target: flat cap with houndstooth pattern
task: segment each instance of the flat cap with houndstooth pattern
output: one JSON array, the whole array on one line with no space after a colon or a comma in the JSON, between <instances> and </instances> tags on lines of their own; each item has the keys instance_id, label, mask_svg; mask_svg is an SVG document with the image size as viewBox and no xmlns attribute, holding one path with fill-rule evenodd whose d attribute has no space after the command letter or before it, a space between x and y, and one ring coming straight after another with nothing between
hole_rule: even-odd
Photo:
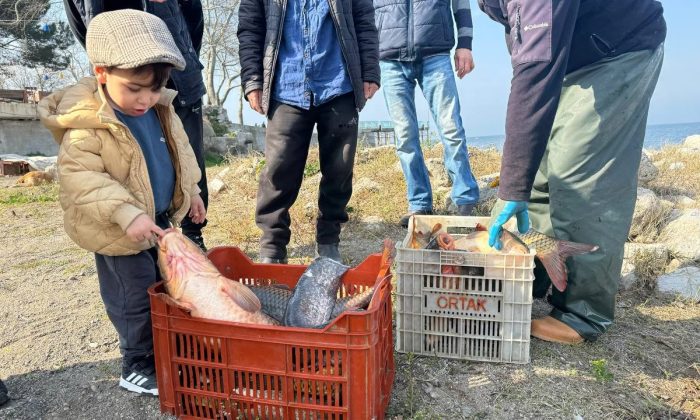
<instances>
[{"instance_id":1,"label":"flat cap with houndstooth pattern","mask_svg":"<svg viewBox=\"0 0 700 420\"><path fill-rule=\"evenodd\" d=\"M171 64L178 70L183 70L185 66L185 61L164 21L154 15L141 11L130 9L119 10L100 13L91 20L87 30L86 39L86 48L88 57L91 63L96 66L113 67L124 69L129 69L153 63L166 63Z\"/></svg>"}]
</instances>

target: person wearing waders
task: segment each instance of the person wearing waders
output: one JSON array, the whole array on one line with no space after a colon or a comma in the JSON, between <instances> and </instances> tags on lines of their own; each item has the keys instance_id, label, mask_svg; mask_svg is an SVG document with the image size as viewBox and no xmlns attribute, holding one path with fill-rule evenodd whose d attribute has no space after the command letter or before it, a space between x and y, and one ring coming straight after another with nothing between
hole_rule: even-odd
<instances>
[{"instance_id":1,"label":"person wearing waders","mask_svg":"<svg viewBox=\"0 0 700 420\"><path fill-rule=\"evenodd\" d=\"M650 100L662 66L666 27L661 2L649 0L478 0L479 8L504 27L513 70L506 120L506 139L504 144L497 204L493 210L489 233L491 246L500 247L500 233L504 223L515 215L521 233L530 227L563 240L599 245L600 251L568 259L568 286L563 292L553 289L549 300L553 307L549 316L532 321L532 335L543 340L571 344L594 340L612 325L624 248L636 201L637 179ZM534 297L544 297L550 284L538 262L533 290Z\"/></svg>"}]
</instances>

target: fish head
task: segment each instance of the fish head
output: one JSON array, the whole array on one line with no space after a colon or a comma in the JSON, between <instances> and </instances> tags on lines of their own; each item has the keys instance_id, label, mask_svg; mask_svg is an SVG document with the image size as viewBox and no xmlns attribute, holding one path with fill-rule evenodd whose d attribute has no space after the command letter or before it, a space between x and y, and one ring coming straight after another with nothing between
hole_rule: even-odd
<instances>
[{"instance_id":1,"label":"fish head","mask_svg":"<svg viewBox=\"0 0 700 420\"><path fill-rule=\"evenodd\" d=\"M205 271L210 271L211 264L209 264L206 256L196 244L177 230L173 228L165 229L165 233L159 237L157 242L158 250L158 265L160 269L162 277L168 287L176 287L185 282L194 274Z\"/></svg>"}]
</instances>

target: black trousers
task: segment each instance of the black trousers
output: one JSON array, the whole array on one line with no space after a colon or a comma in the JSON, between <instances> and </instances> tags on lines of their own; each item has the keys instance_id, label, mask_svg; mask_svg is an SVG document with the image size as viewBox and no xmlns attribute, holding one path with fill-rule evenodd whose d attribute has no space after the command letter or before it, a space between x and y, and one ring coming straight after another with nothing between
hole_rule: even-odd
<instances>
[{"instance_id":1,"label":"black trousers","mask_svg":"<svg viewBox=\"0 0 700 420\"><path fill-rule=\"evenodd\" d=\"M157 248L154 247L134 255L118 256L108 256L95 253L95 259L101 296L108 316L118 333L123 362L128 367L134 359L145 356L153 352L153 341L151 321L150 303L147 289L161 278L157 264ZM167 228L169 224L167 216L156 216L156 224L163 229Z\"/></svg>"},{"instance_id":2,"label":"black trousers","mask_svg":"<svg viewBox=\"0 0 700 420\"><path fill-rule=\"evenodd\" d=\"M176 101L173 102L175 110L181 120L196 158L199 167L201 172L201 178L198 184L205 207L208 208L208 191L204 157L203 136L202 101L200 100L190 105L182 106ZM187 236L201 236L202 230L207 224L206 220L201 224L193 223L190 217L186 215L181 224L183 234Z\"/></svg>"},{"instance_id":3,"label":"black trousers","mask_svg":"<svg viewBox=\"0 0 700 420\"><path fill-rule=\"evenodd\" d=\"M319 189L316 241L321 244L338 243L342 224L348 220L346 206L351 197L353 168L358 134L358 115L353 94L345 94L317 107L307 110L276 102L271 104L265 142L265 166L260 177L257 195L256 222L262 233L260 244L260 257L286 258L286 250L291 234L289 209L295 201L301 186L313 129L317 127L319 147L321 178Z\"/></svg>"},{"instance_id":4,"label":"black trousers","mask_svg":"<svg viewBox=\"0 0 700 420\"><path fill-rule=\"evenodd\" d=\"M158 280L157 255L156 248L152 248L134 255L122 256L107 256L99 254L95 254L96 263L101 295L108 316L117 331L119 338L120 348L125 364L129 365L130 361L153 352L153 341L151 321L150 305L147 289Z\"/></svg>"}]
</instances>

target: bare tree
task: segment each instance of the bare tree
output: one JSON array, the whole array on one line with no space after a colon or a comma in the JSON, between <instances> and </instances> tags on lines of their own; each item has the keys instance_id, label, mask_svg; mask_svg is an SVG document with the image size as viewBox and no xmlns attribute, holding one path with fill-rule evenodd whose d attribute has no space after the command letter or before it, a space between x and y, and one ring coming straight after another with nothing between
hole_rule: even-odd
<instances>
[{"instance_id":1,"label":"bare tree","mask_svg":"<svg viewBox=\"0 0 700 420\"><path fill-rule=\"evenodd\" d=\"M240 87L240 66L238 54L238 42L236 34L238 19L238 9L240 0L202 0L204 16L204 31L201 57L205 64L204 74L207 93L207 106L222 106L234 90ZM238 115L240 121L243 115Z\"/></svg>"},{"instance_id":2,"label":"bare tree","mask_svg":"<svg viewBox=\"0 0 700 420\"><path fill-rule=\"evenodd\" d=\"M50 91L65 86L64 80L60 76L60 72L51 72L44 68L40 67L36 67L14 66L7 80L6 85L11 88L22 90L29 87L37 89L39 91Z\"/></svg>"},{"instance_id":3,"label":"bare tree","mask_svg":"<svg viewBox=\"0 0 700 420\"><path fill-rule=\"evenodd\" d=\"M80 44L75 43L69 48L70 56L70 60L64 73L66 76L65 78L67 83L72 84L76 83L82 78L91 74L91 66L86 53Z\"/></svg>"}]
</instances>

